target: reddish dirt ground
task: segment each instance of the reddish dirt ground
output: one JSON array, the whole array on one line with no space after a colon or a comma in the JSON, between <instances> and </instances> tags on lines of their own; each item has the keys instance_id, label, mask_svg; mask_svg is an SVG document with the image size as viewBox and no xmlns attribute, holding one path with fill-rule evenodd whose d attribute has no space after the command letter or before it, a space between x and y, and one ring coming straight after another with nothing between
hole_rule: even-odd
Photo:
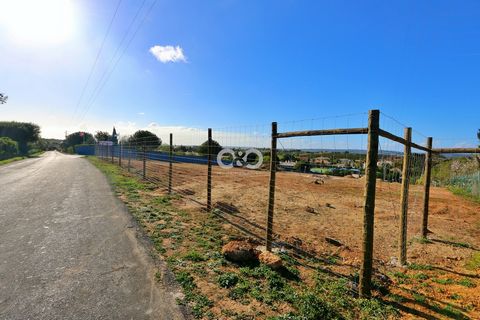
<instances>
[{"instance_id":1,"label":"reddish dirt ground","mask_svg":"<svg viewBox=\"0 0 480 320\"><path fill-rule=\"evenodd\" d=\"M393 293L403 296L404 317L408 319L421 318L433 319L456 318L454 313L449 314L447 306L453 306L474 319L480 319L480 270L466 270L465 265L473 255L480 253L480 204L456 195L443 188L431 188L429 228L431 232L429 243L424 243L419 236L422 221L423 187L417 184L410 187L408 223L408 263L430 266L429 270L424 272L427 278L415 279L418 272L395 266L398 251L400 204L400 184L377 181L374 257L376 269L384 273L400 272L416 281L404 281L394 277ZM362 212L364 178L334 177L286 172L278 172L275 199L274 231L277 243L287 242L318 256L336 256L340 262L332 267L336 272L349 273L359 268L361 248L363 211ZM265 228L269 173L265 171L254 171L240 168L224 169L214 166L212 175L213 185L212 198L215 207L228 221L254 236L263 237ZM179 202L185 209L198 210L200 204L206 204L207 167L202 165L174 163L173 168L173 187L176 192L199 203L183 201ZM168 179L168 163L147 162L147 178L166 187ZM411 297L417 293L428 296L432 306ZM132 161L133 171L141 172L141 162ZM343 246L336 246L327 241L326 237L340 241ZM445 312L435 312L439 308L445 308ZM467 281L472 281L466 285L457 284Z\"/></svg>"}]
</instances>

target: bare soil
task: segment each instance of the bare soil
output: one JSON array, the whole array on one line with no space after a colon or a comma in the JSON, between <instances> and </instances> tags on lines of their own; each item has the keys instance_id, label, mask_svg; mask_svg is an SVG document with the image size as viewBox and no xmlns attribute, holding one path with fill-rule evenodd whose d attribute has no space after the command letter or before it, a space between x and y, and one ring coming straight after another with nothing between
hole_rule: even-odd
<instances>
[{"instance_id":1,"label":"bare soil","mask_svg":"<svg viewBox=\"0 0 480 320\"><path fill-rule=\"evenodd\" d=\"M394 284L391 292L402 297L402 314L405 319L424 318L431 319L458 318L455 312L449 313L449 306L453 306L472 319L480 319L480 270L464 267L473 255L480 253L480 203L455 195L443 188L435 187L431 188L429 228L431 232L427 243L420 238L423 202L423 185L410 185L408 228L408 263L415 265L429 266L421 271L398 267L396 260L398 254L400 203L400 184L385 182L378 180L375 219L374 265L377 271L389 275ZM347 274L358 271L360 265L363 217L363 200L364 178L333 177L278 171L275 198L275 211L273 228L278 249L291 245L319 258L334 257L337 262L331 266L332 271ZM213 185L212 197L215 211L226 219L225 228L237 227L252 237L264 238L265 230L269 173L238 168L224 169L214 166L212 175ZM206 204L207 166L202 165L174 163L173 168L173 187L176 192L193 201L178 200L176 204L184 209L197 212ZM147 162L147 178L166 187L168 179L168 164L159 162ZM142 164L138 161L131 161L132 171L140 172ZM419 295L428 297L430 304L424 303Z\"/></svg>"}]
</instances>

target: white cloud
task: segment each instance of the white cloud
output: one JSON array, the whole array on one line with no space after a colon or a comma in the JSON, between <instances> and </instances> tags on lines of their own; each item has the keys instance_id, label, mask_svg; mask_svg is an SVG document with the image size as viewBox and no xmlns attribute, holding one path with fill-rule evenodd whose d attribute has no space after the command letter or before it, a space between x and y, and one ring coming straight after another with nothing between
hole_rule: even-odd
<instances>
[{"instance_id":1,"label":"white cloud","mask_svg":"<svg viewBox=\"0 0 480 320\"><path fill-rule=\"evenodd\" d=\"M141 116L144 116L146 114L143 112L138 112L137 114Z\"/></svg>"},{"instance_id":2,"label":"white cloud","mask_svg":"<svg viewBox=\"0 0 480 320\"><path fill-rule=\"evenodd\" d=\"M155 45L149 49L149 52L159 61L163 63L174 62L187 62L186 58L183 52L183 49L179 46L171 46L169 45L165 46Z\"/></svg>"}]
</instances>

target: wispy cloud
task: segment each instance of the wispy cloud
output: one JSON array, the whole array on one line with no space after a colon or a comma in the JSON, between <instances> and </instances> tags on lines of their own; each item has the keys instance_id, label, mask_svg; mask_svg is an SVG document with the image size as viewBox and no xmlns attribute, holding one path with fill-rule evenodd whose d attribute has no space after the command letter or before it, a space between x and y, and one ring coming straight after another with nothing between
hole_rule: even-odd
<instances>
[{"instance_id":1,"label":"wispy cloud","mask_svg":"<svg viewBox=\"0 0 480 320\"><path fill-rule=\"evenodd\" d=\"M155 45L149 49L149 52L159 61L163 63L174 62L187 62L186 57L183 52L183 49L179 46L171 46L169 45L165 46Z\"/></svg>"},{"instance_id":2,"label":"wispy cloud","mask_svg":"<svg viewBox=\"0 0 480 320\"><path fill-rule=\"evenodd\" d=\"M141 116L144 116L146 114L143 112L138 112L137 114Z\"/></svg>"}]
</instances>

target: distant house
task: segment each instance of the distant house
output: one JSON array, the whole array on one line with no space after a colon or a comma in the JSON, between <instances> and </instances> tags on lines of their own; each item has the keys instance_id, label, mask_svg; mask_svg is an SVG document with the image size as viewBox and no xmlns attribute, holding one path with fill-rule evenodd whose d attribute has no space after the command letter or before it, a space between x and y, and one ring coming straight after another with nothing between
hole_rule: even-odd
<instances>
[{"instance_id":1,"label":"distant house","mask_svg":"<svg viewBox=\"0 0 480 320\"><path fill-rule=\"evenodd\" d=\"M310 155L308 154L301 154L297 157L299 161L301 161L308 162L310 159Z\"/></svg>"},{"instance_id":2,"label":"distant house","mask_svg":"<svg viewBox=\"0 0 480 320\"><path fill-rule=\"evenodd\" d=\"M339 159L337 165L335 166L339 167L343 167L344 168L349 167L353 167L354 163L354 161L350 159Z\"/></svg>"},{"instance_id":3,"label":"distant house","mask_svg":"<svg viewBox=\"0 0 480 320\"><path fill-rule=\"evenodd\" d=\"M317 157L312 160L313 164L319 165L323 165L327 166L331 165L331 162L329 157Z\"/></svg>"}]
</instances>

